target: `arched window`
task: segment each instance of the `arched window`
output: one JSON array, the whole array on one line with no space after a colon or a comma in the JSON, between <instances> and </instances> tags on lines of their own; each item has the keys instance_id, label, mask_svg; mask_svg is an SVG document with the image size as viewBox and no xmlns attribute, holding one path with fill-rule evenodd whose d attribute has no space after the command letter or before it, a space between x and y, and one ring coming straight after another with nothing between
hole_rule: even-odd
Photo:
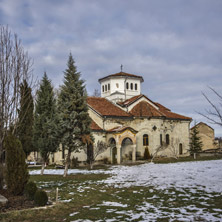
<instances>
[{"instance_id":1,"label":"arched window","mask_svg":"<svg viewBox=\"0 0 222 222\"><path fill-rule=\"evenodd\" d=\"M183 148L181 142L179 145L179 155L182 155L183 153Z\"/></svg>"},{"instance_id":2,"label":"arched window","mask_svg":"<svg viewBox=\"0 0 222 222\"><path fill-rule=\"evenodd\" d=\"M144 134L143 137L143 146L148 146L149 144L149 139L148 134Z\"/></svg>"},{"instance_id":3,"label":"arched window","mask_svg":"<svg viewBox=\"0 0 222 222\"><path fill-rule=\"evenodd\" d=\"M107 91L107 85L105 85L105 91Z\"/></svg>"},{"instance_id":4,"label":"arched window","mask_svg":"<svg viewBox=\"0 0 222 222\"><path fill-rule=\"evenodd\" d=\"M110 90L110 84L108 84L108 90Z\"/></svg>"},{"instance_id":5,"label":"arched window","mask_svg":"<svg viewBox=\"0 0 222 222\"><path fill-rule=\"evenodd\" d=\"M166 144L169 145L170 143L170 138L169 134L166 134Z\"/></svg>"},{"instance_id":6,"label":"arched window","mask_svg":"<svg viewBox=\"0 0 222 222\"><path fill-rule=\"evenodd\" d=\"M135 84L135 90L137 90L137 84Z\"/></svg>"},{"instance_id":7,"label":"arched window","mask_svg":"<svg viewBox=\"0 0 222 222\"><path fill-rule=\"evenodd\" d=\"M129 89L129 83L127 81L126 85L126 89Z\"/></svg>"},{"instance_id":8,"label":"arched window","mask_svg":"<svg viewBox=\"0 0 222 222\"><path fill-rule=\"evenodd\" d=\"M102 87L102 92L104 92L104 84Z\"/></svg>"},{"instance_id":9,"label":"arched window","mask_svg":"<svg viewBox=\"0 0 222 222\"><path fill-rule=\"evenodd\" d=\"M163 145L162 138L162 134L160 134L160 145Z\"/></svg>"},{"instance_id":10,"label":"arched window","mask_svg":"<svg viewBox=\"0 0 222 222\"><path fill-rule=\"evenodd\" d=\"M130 86L131 90L133 90L133 83L131 83Z\"/></svg>"}]
</instances>

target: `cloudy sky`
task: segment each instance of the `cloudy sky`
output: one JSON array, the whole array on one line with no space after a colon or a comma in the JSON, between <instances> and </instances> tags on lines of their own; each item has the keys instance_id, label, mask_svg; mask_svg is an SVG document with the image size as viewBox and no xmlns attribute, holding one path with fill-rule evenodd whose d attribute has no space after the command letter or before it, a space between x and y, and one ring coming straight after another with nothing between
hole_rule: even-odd
<instances>
[{"instance_id":1,"label":"cloudy sky","mask_svg":"<svg viewBox=\"0 0 222 222\"><path fill-rule=\"evenodd\" d=\"M8 24L11 30L17 33L29 55L34 59L34 73L40 80L45 70L55 87L62 84L64 72L69 53L72 53L78 68L86 82L86 87L89 95L93 94L94 89L100 89L98 79L112 73L120 72L120 65L123 64L123 71L144 76L144 81L142 89L142 93L146 95L151 99L164 105L174 111L191 117L198 122L205 121L196 111L204 112L205 108L210 108L201 93L205 93L211 98L213 102L218 103L217 99L209 89L209 85L222 94L222 0L105 0L5 0L0 0L0 24ZM209 124L215 128L216 136L222 136L222 128Z\"/></svg>"}]
</instances>

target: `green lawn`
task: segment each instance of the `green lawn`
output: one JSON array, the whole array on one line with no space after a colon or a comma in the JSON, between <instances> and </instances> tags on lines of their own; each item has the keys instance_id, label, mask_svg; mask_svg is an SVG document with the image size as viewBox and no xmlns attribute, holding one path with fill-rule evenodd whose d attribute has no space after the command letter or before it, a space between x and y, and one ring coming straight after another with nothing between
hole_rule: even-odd
<instances>
[{"instance_id":1,"label":"green lawn","mask_svg":"<svg viewBox=\"0 0 222 222\"><path fill-rule=\"evenodd\" d=\"M59 187L59 202L55 206L44 209L31 209L23 211L18 211L10 212L0 215L0 221L29 221L33 222L46 221L82 221L86 220L93 221L148 221L148 219L155 221L179 221L182 217L190 218L190 221L208 221L211 215L215 220L220 221L222 212L222 199L220 193L208 193L199 187L186 188L176 189L173 187L161 190L154 187L146 187L140 186L125 188L119 188L114 185L109 186L102 181L110 175L99 174L79 175L71 175L66 178L59 176L51 175L35 176L31 176L30 180L35 181L38 187L47 191L51 201L55 201L56 188ZM208 214L208 219L204 217Z\"/></svg>"}]
</instances>

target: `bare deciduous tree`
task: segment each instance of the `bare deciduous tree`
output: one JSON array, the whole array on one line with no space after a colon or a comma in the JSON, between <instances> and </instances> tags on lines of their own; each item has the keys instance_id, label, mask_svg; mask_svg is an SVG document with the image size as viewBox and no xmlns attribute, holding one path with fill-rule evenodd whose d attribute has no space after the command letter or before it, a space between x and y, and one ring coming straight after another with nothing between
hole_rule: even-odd
<instances>
[{"instance_id":1,"label":"bare deciduous tree","mask_svg":"<svg viewBox=\"0 0 222 222\"><path fill-rule=\"evenodd\" d=\"M94 147L92 143L88 144L90 145L85 146L84 152L87 154L87 159L90 166L90 169L93 169L93 165L95 161L98 156L109 148L105 142L101 141L97 141L97 143Z\"/></svg>"},{"instance_id":2,"label":"bare deciduous tree","mask_svg":"<svg viewBox=\"0 0 222 222\"><path fill-rule=\"evenodd\" d=\"M95 89L92 96L95 97L100 97L101 95L99 90L97 89Z\"/></svg>"},{"instance_id":3,"label":"bare deciduous tree","mask_svg":"<svg viewBox=\"0 0 222 222\"><path fill-rule=\"evenodd\" d=\"M0 164L2 163L3 145L3 141L9 127L12 127L12 131L15 132L18 115L20 96L20 85L25 79L31 88L33 83L32 66L32 61L29 57L27 52L24 49L21 43L16 34L12 34L7 26L0 25L0 160ZM1 180L0 185L1 187Z\"/></svg>"},{"instance_id":4,"label":"bare deciduous tree","mask_svg":"<svg viewBox=\"0 0 222 222\"><path fill-rule=\"evenodd\" d=\"M158 154L159 153L168 149L169 152L171 157L177 159L178 159L179 153L179 143L180 145L179 139L176 139L172 138L170 144L165 143L167 142L162 142L162 145L159 145L155 151L152 157L151 161L152 163L154 159Z\"/></svg>"},{"instance_id":5,"label":"bare deciduous tree","mask_svg":"<svg viewBox=\"0 0 222 222\"><path fill-rule=\"evenodd\" d=\"M220 94L214 89L210 87L209 88L214 94L218 100L218 104L215 104L205 93L201 93L210 105L211 107L211 109L205 109L205 112L196 112L206 118L210 123L215 124L221 126L222 126L222 95Z\"/></svg>"}]
</instances>

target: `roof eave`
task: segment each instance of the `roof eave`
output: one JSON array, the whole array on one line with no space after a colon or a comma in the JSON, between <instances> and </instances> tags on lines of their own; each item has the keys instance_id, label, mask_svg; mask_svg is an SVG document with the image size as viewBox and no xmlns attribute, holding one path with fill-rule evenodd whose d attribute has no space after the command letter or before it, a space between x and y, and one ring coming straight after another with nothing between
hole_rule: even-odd
<instances>
[{"instance_id":1,"label":"roof eave","mask_svg":"<svg viewBox=\"0 0 222 222\"><path fill-rule=\"evenodd\" d=\"M127 76L121 75L123 76L119 75L121 76L107 76L99 79L98 82L101 83L101 81L106 80L104 79L117 78L124 77L129 78L133 78L140 79L141 84L143 81L144 83L144 80L142 76L137 76L139 77L134 76L136 77L132 76Z\"/></svg>"}]
</instances>

